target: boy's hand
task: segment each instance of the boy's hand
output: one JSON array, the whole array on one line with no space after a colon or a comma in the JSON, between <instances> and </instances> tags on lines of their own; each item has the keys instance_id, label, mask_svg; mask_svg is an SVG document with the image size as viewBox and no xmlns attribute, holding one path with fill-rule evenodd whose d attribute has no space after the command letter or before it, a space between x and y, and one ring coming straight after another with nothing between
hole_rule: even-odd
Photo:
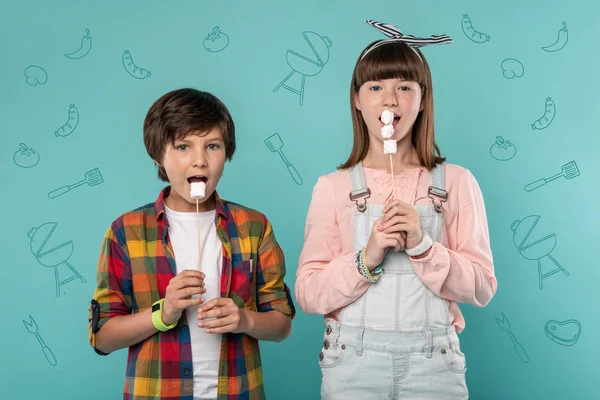
<instances>
[{"instance_id":1,"label":"boy's hand","mask_svg":"<svg viewBox=\"0 0 600 400\"><path fill-rule=\"evenodd\" d=\"M201 304L204 300L201 295L206 292L204 285L205 274L196 270L185 270L170 280L166 290L165 300L163 304L163 310L162 319L165 324L169 325L179 320L184 310L188 307ZM192 298L192 295L200 295L200 298Z\"/></svg>"},{"instance_id":2,"label":"boy's hand","mask_svg":"<svg viewBox=\"0 0 600 400\"><path fill-rule=\"evenodd\" d=\"M226 332L239 333L246 332L249 328L249 320L245 310L241 309L235 304L231 298L217 298L209 301L198 309L198 326L205 329L206 333L228 333ZM205 321L209 318L217 318L213 320Z\"/></svg>"}]
</instances>

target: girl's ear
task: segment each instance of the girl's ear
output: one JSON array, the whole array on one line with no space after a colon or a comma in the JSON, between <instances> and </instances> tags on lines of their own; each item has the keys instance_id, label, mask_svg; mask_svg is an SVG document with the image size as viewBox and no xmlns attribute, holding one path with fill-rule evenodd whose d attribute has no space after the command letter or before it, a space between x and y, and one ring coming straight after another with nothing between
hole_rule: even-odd
<instances>
[{"instance_id":1,"label":"girl's ear","mask_svg":"<svg viewBox=\"0 0 600 400\"><path fill-rule=\"evenodd\" d=\"M355 92L354 95L354 100L355 108L360 111L361 111L359 97L357 92Z\"/></svg>"}]
</instances>

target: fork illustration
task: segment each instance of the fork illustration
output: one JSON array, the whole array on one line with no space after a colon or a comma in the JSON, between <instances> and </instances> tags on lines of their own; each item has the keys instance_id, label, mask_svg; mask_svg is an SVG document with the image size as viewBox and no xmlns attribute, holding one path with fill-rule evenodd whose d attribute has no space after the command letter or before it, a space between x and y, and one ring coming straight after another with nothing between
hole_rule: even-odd
<instances>
[{"instance_id":1,"label":"fork illustration","mask_svg":"<svg viewBox=\"0 0 600 400\"><path fill-rule=\"evenodd\" d=\"M45 343L38 332L38 325L30 314L30 322L23 320L23 322L29 333L34 334L38 341L46 358L50 365L54 366L57 364L56 359L49 347Z\"/></svg>"},{"instance_id":2,"label":"fork illustration","mask_svg":"<svg viewBox=\"0 0 600 400\"><path fill-rule=\"evenodd\" d=\"M517 340L513 333L512 334L510 322L502 311L502 319L495 317L496 320L500 329L507 332L511 339L514 345L514 348L523 363L527 363L529 360L528 356L522 346Z\"/></svg>"}]
</instances>

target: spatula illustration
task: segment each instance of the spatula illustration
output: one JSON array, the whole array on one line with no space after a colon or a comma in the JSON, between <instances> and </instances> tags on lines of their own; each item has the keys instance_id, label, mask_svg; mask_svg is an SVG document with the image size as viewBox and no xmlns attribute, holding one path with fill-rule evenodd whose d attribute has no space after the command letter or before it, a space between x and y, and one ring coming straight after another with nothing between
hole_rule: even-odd
<instances>
[{"instance_id":1,"label":"spatula illustration","mask_svg":"<svg viewBox=\"0 0 600 400\"><path fill-rule=\"evenodd\" d=\"M38 325L30 314L30 322L23 320L23 322L29 333L34 334L38 341L46 358L50 365L55 366L57 363L56 359L49 347L45 343L41 337L38 332Z\"/></svg>"},{"instance_id":2,"label":"spatula illustration","mask_svg":"<svg viewBox=\"0 0 600 400\"><path fill-rule=\"evenodd\" d=\"M570 161L572 162L567 163L562 166L562 172L549 178L545 178L539 179L525 186L525 191L531 191L540 187L547 183L559 178L559 177L563 176L567 179L571 179L576 177L580 175L580 173L575 161Z\"/></svg>"},{"instance_id":3,"label":"spatula illustration","mask_svg":"<svg viewBox=\"0 0 600 400\"><path fill-rule=\"evenodd\" d=\"M85 179L72 185L66 185L54 190L48 194L48 198L52 199L64 194L73 189L87 183L90 186L94 186L103 183L103 179L101 174L98 168L95 168L85 173Z\"/></svg>"},{"instance_id":4,"label":"spatula illustration","mask_svg":"<svg viewBox=\"0 0 600 400\"><path fill-rule=\"evenodd\" d=\"M289 162L283 153L282 149L284 145L283 141L277 132L269 137L264 141L267 146L271 152L276 152L280 155L288 170L294 180L296 184L301 185L303 181L293 164Z\"/></svg>"},{"instance_id":5,"label":"spatula illustration","mask_svg":"<svg viewBox=\"0 0 600 400\"><path fill-rule=\"evenodd\" d=\"M511 326L509 321L506 317L502 311L502 319L495 317L496 320L500 329L507 332L511 339L514 345L514 348L523 363L527 363L529 360L528 356L522 346L517 340L511 330Z\"/></svg>"}]
</instances>

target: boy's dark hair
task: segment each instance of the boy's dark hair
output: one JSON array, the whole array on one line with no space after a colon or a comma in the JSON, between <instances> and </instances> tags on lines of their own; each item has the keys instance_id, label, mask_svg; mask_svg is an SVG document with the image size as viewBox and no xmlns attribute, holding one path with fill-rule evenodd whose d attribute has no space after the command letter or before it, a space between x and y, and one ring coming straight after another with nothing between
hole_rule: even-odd
<instances>
[{"instance_id":1,"label":"boy's dark hair","mask_svg":"<svg viewBox=\"0 0 600 400\"><path fill-rule=\"evenodd\" d=\"M226 153L226 158L230 161L235 151L235 127L227 107L216 97L210 93L190 88L184 88L171 91L160 97L150 108L145 118L143 128L143 138L147 152L152 159L160 163L163 157L166 146L191 134L204 135L213 129L218 128L222 134ZM159 165L157 174L162 181L169 182L165 169Z\"/></svg>"}]
</instances>

